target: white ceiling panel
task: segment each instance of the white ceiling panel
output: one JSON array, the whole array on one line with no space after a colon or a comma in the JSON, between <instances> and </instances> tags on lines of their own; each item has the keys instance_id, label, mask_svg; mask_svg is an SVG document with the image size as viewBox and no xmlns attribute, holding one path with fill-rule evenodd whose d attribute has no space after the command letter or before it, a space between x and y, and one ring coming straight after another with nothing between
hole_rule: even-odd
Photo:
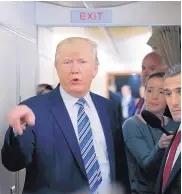
<instances>
[{"instance_id":1,"label":"white ceiling panel","mask_svg":"<svg viewBox=\"0 0 182 194\"><path fill-rule=\"evenodd\" d=\"M99 8L104 8L113 7L125 5L130 3L137 2L135 1L84 1L89 5L89 4L92 5L94 4L94 7ZM80 8L85 8L84 3L83 1L47 1L44 3L48 3L57 5L65 7Z\"/></svg>"}]
</instances>

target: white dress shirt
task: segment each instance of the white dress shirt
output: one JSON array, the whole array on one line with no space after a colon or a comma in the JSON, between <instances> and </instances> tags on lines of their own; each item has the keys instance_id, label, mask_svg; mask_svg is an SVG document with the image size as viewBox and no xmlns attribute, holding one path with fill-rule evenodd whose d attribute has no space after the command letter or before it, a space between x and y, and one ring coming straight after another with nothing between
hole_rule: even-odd
<instances>
[{"instance_id":1,"label":"white dress shirt","mask_svg":"<svg viewBox=\"0 0 182 194\"><path fill-rule=\"evenodd\" d=\"M129 116L129 111L128 113L129 109L129 103L132 97L130 93L129 95L125 96L123 96L122 101L122 110L123 118L128 118Z\"/></svg>"},{"instance_id":2,"label":"white dress shirt","mask_svg":"<svg viewBox=\"0 0 182 194\"><path fill-rule=\"evenodd\" d=\"M90 93L88 93L84 98L86 102L84 106L85 111L90 121L92 131L93 139L94 146L102 175L102 181L99 188L99 194L101 193L106 194L104 193L109 193L111 181L110 178L110 166L108 156L106 143L104 134L102 126L97 112L94 104L91 98ZM75 104L79 99L70 95L60 86L60 92L63 100L68 112L74 128L75 134L77 138L77 139L79 143L78 136L77 121L77 117L79 106Z\"/></svg>"}]
</instances>

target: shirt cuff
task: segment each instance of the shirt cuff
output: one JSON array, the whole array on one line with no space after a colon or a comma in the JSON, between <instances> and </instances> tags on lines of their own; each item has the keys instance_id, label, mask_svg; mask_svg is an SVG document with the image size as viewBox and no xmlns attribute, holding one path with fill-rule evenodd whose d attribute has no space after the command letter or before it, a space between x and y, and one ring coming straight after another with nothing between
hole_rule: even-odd
<instances>
[{"instance_id":1,"label":"shirt cuff","mask_svg":"<svg viewBox=\"0 0 182 194\"><path fill-rule=\"evenodd\" d=\"M13 129L13 132L15 137L19 135L18 134L14 129L15 128L11 128Z\"/></svg>"}]
</instances>

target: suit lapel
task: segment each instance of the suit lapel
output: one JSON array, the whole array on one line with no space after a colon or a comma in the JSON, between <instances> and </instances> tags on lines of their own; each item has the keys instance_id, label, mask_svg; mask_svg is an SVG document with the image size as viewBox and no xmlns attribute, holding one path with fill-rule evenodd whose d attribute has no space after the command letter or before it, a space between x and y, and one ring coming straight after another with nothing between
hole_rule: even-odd
<instances>
[{"instance_id":1,"label":"suit lapel","mask_svg":"<svg viewBox=\"0 0 182 194\"><path fill-rule=\"evenodd\" d=\"M110 119L108 115L108 111L104 102L103 104L103 100L100 100L97 96L92 93L91 92L91 97L93 101L99 116L104 133L107 147L107 151L110 165L111 175L111 179L114 180L115 174L115 167L114 150L114 146L112 136L112 127L110 123Z\"/></svg>"},{"instance_id":2,"label":"suit lapel","mask_svg":"<svg viewBox=\"0 0 182 194\"><path fill-rule=\"evenodd\" d=\"M164 192L165 192L169 185L170 185L174 178L180 170L181 168L181 152L177 159L171 172L168 180L166 184L166 188L165 186Z\"/></svg>"},{"instance_id":3,"label":"suit lapel","mask_svg":"<svg viewBox=\"0 0 182 194\"><path fill-rule=\"evenodd\" d=\"M131 97L129 102L128 105L128 115L129 113L130 108L131 110L132 104L132 97Z\"/></svg>"},{"instance_id":4,"label":"suit lapel","mask_svg":"<svg viewBox=\"0 0 182 194\"><path fill-rule=\"evenodd\" d=\"M161 165L160 168L158 175L158 177L156 185L156 192L157 194L161 194L162 190L162 186L163 176L164 169L168 155L171 144L171 142L168 148L167 148L163 157L163 160Z\"/></svg>"},{"instance_id":5,"label":"suit lapel","mask_svg":"<svg viewBox=\"0 0 182 194\"><path fill-rule=\"evenodd\" d=\"M163 158L163 162L162 162L159 174L160 180L160 191L162 187L163 176L165 165L166 164L169 152L174 139L175 139L175 137L177 133L178 129L177 129L173 138L172 139L170 144L166 150L166 151ZM166 185L164 189L164 193L172 180L171 178L172 174L170 174L168 181L166 184ZM180 154L176 162L174 167L173 168L171 173L173 172L175 165L176 167L176 169L175 172L179 166L178 165L179 161L179 157L181 157L181 154ZM180 165L181 167L181 162ZM176 174L178 171L175 173Z\"/></svg>"},{"instance_id":6,"label":"suit lapel","mask_svg":"<svg viewBox=\"0 0 182 194\"><path fill-rule=\"evenodd\" d=\"M60 94L59 88L59 84L58 86L53 93L53 98L52 100L53 104L52 109L52 113L54 116L59 126L62 131L67 142L75 158L83 173L86 177L86 174L80 151L80 150L76 136L71 120L67 111L66 107Z\"/></svg>"}]
</instances>

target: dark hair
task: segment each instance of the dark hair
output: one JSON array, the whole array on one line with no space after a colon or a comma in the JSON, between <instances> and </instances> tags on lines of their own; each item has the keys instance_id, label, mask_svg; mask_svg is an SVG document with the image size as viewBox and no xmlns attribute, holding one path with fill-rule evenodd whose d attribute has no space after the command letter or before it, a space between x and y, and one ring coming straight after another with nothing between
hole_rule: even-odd
<instances>
[{"instance_id":1,"label":"dark hair","mask_svg":"<svg viewBox=\"0 0 182 194\"><path fill-rule=\"evenodd\" d=\"M148 82L151 78L164 78L165 74L164 72L156 72L158 73L154 73L149 76L148 77L146 82L145 89L146 89Z\"/></svg>"},{"instance_id":2,"label":"dark hair","mask_svg":"<svg viewBox=\"0 0 182 194\"><path fill-rule=\"evenodd\" d=\"M164 75L165 79L169 77L172 77L181 73L181 64L182 63L173 65L165 75L165 77Z\"/></svg>"},{"instance_id":3,"label":"dark hair","mask_svg":"<svg viewBox=\"0 0 182 194\"><path fill-rule=\"evenodd\" d=\"M45 91L45 90L49 90L52 91L53 89L53 87L51 85L47 84L39 84L37 87L37 95L43 94Z\"/></svg>"}]
</instances>

